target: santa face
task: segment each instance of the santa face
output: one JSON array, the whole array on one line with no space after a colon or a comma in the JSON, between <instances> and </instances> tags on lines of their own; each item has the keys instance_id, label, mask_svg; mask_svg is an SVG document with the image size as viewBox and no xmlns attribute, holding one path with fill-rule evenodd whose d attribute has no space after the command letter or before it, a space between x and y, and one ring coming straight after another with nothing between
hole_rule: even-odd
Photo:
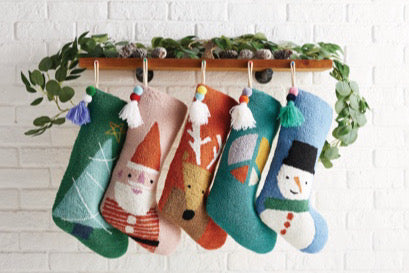
<instances>
[{"instance_id":1,"label":"santa face","mask_svg":"<svg viewBox=\"0 0 409 273\"><path fill-rule=\"evenodd\" d=\"M127 167L122 174L123 177L115 183L115 198L120 206L126 211L135 215L146 215L151 208L155 206L156 194L156 188L159 175L157 171L144 167L140 168L133 168Z\"/></svg>"},{"instance_id":2,"label":"santa face","mask_svg":"<svg viewBox=\"0 0 409 273\"><path fill-rule=\"evenodd\" d=\"M284 198L292 200L305 200L309 199L312 187L313 179L314 175L306 171L284 164L280 168L277 178L278 187L280 191Z\"/></svg>"}]
</instances>

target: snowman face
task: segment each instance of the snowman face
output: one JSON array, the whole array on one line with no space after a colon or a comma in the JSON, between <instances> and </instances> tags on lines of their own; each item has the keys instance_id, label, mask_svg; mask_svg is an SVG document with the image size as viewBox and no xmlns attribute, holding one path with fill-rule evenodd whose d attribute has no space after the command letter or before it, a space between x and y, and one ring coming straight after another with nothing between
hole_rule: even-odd
<instances>
[{"instance_id":1,"label":"snowman face","mask_svg":"<svg viewBox=\"0 0 409 273\"><path fill-rule=\"evenodd\" d=\"M278 187L280 191L284 198L292 200L305 200L309 199L312 187L313 178L313 174L310 173L285 164L283 164L280 169L277 178Z\"/></svg>"}]
</instances>

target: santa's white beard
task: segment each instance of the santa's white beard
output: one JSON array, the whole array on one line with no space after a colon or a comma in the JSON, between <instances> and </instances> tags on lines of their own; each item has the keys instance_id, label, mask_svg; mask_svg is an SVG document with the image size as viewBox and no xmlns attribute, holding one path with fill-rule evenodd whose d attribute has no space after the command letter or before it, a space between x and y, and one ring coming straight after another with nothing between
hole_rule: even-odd
<instances>
[{"instance_id":1,"label":"santa's white beard","mask_svg":"<svg viewBox=\"0 0 409 273\"><path fill-rule=\"evenodd\" d=\"M134 215L146 215L154 203L155 197L153 191L144 188L140 186L132 187L119 181L115 183L115 198L121 208L128 212ZM141 192L136 194L133 190L134 189Z\"/></svg>"}]
</instances>

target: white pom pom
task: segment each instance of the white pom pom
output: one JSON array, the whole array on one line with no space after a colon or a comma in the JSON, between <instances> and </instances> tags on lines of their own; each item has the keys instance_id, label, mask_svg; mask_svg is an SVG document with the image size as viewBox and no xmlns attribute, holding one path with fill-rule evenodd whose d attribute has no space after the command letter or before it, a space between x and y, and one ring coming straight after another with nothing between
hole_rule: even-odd
<instances>
[{"instance_id":1,"label":"white pom pom","mask_svg":"<svg viewBox=\"0 0 409 273\"><path fill-rule=\"evenodd\" d=\"M128 124L129 128L134 128L138 127L143 124L143 122L139 109L138 105L138 101L134 100L132 100L127 104L123 107L119 114L119 116L122 120L126 120Z\"/></svg>"},{"instance_id":2,"label":"white pom pom","mask_svg":"<svg viewBox=\"0 0 409 273\"><path fill-rule=\"evenodd\" d=\"M86 94L85 94L83 98L83 101L87 103L90 103L92 101L92 97L90 95Z\"/></svg>"},{"instance_id":3,"label":"white pom pom","mask_svg":"<svg viewBox=\"0 0 409 273\"><path fill-rule=\"evenodd\" d=\"M248 106L247 103L243 102L238 105L234 106L230 111L231 117L231 126L236 130L241 130L241 129L245 130L249 128L255 128L256 126L256 122L251 111Z\"/></svg>"},{"instance_id":4,"label":"white pom pom","mask_svg":"<svg viewBox=\"0 0 409 273\"><path fill-rule=\"evenodd\" d=\"M189 114L189 121L193 122L191 123L199 126L208 123L208 118L211 116L208 108L206 104L205 104L199 100L195 100L192 104Z\"/></svg>"}]
</instances>

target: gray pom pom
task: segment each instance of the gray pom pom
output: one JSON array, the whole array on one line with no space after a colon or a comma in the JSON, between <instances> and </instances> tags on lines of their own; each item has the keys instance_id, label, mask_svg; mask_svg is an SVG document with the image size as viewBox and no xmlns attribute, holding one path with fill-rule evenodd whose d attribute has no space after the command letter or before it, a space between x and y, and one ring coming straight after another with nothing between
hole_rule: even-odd
<instances>
[{"instance_id":1,"label":"gray pom pom","mask_svg":"<svg viewBox=\"0 0 409 273\"><path fill-rule=\"evenodd\" d=\"M133 53L132 56L132 57L137 58L143 58L147 57L147 50L144 48L136 48Z\"/></svg>"},{"instance_id":2,"label":"gray pom pom","mask_svg":"<svg viewBox=\"0 0 409 273\"><path fill-rule=\"evenodd\" d=\"M272 54L270 50L268 49L260 49L256 51L255 56L256 59L270 59L272 58Z\"/></svg>"},{"instance_id":3,"label":"gray pom pom","mask_svg":"<svg viewBox=\"0 0 409 273\"><path fill-rule=\"evenodd\" d=\"M237 51L233 50L224 50L219 53L220 58L225 59L235 59L239 56L238 55Z\"/></svg>"},{"instance_id":4,"label":"gray pom pom","mask_svg":"<svg viewBox=\"0 0 409 273\"><path fill-rule=\"evenodd\" d=\"M253 51L252 51L248 49L245 49L241 50L239 54L238 59L251 59L255 56L254 55Z\"/></svg>"},{"instance_id":5,"label":"gray pom pom","mask_svg":"<svg viewBox=\"0 0 409 273\"><path fill-rule=\"evenodd\" d=\"M136 48L136 46L132 43L125 45L119 49L119 56L122 58L128 58L132 57L133 54Z\"/></svg>"},{"instance_id":6,"label":"gray pom pom","mask_svg":"<svg viewBox=\"0 0 409 273\"><path fill-rule=\"evenodd\" d=\"M151 53L152 58L158 58L162 59L166 58L167 52L165 48L163 47L157 47L153 49Z\"/></svg>"},{"instance_id":7,"label":"gray pom pom","mask_svg":"<svg viewBox=\"0 0 409 273\"><path fill-rule=\"evenodd\" d=\"M281 50L275 51L274 54L274 58L277 59L289 59L293 53L292 50L288 49L283 49Z\"/></svg>"}]
</instances>

